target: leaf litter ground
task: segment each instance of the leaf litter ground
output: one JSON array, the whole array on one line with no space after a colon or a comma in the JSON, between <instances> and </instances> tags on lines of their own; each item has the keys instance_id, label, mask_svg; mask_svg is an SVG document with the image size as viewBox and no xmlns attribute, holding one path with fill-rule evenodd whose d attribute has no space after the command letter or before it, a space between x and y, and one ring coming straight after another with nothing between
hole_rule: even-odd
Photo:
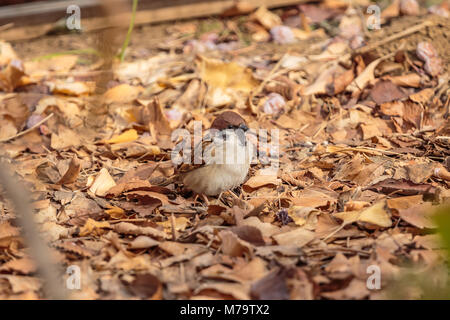
<instances>
[{"instance_id":1,"label":"leaf litter ground","mask_svg":"<svg viewBox=\"0 0 450 320\"><path fill-rule=\"evenodd\" d=\"M391 285L412 271L445 291L448 272L432 215L436 208L449 202L450 139L448 67L449 35L448 3L439 4L440 15L432 15L422 6L417 16L401 10L403 0L383 8L381 29L368 32L362 23L365 5L351 9L345 1L328 1L269 11L263 7L241 17L200 20L136 28L125 62L112 61L113 70L104 68L108 59L85 48L97 45L98 35L51 35L25 42L1 43L0 149L31 191L37 224L52 248L53 258L63 269L75 264L81 268L81 289L70 291L70 297L86 299L375 299L389 297ZM273 175L262 175L266 163L254 163L243 186L207 203L194 199L194 195L175 182L162 186L175 172L169 156L176 143L170 139L172 131L180 127L192 131L196 119L207 129L216 114L231 109L242 114L252 129L279 129L280 169ZM30 256L9 200L0 197L0 298L42 299L42 281L35 276L37 268ZM403 285L402 298L426 297L426 288ZM366 285L373 266L381 270L381 291ZM271 149L260 147L260 154L268 154Z\"/></svg>"}]
</instances>

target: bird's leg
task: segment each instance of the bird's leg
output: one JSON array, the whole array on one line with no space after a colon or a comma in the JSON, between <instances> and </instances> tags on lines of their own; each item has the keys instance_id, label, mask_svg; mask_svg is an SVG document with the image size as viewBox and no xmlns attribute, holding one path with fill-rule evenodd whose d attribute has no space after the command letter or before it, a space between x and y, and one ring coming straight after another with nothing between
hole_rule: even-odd
<instances>
[{"instance_id":1,"label":"bird's leg","mask_svg":"<svg viewBox=\"0 0 450 320\"><path fill-rule=\"evenodd\" d=\"M209 207L209 203L210 204L208 199L206 195L205 194L201 194L201 196L203 199L207 207L208 205Z\"/></svg>"},{"instance_id":2,"label":"bird's leg","mask_svg":"<svg viewBox=\"0 0 450 320\"><path fill-rule=\"evenodd\" d=\"M240 200L240 196L239 198L231 189L229 192L234 199L239 200Z\"/></svg>"},{"instance_id":3,"label":"bird's leg","mask_svg":"<svg viewBox=\"0 0 450 320\"><path fill-rule=\"evenodd\" d=\"M206 205L207 206L209 206L209 201L206 195L204 194L196 194L194 198L194 205L198 200L198 199L200 196Z\"/></svg>"}]
</instances>

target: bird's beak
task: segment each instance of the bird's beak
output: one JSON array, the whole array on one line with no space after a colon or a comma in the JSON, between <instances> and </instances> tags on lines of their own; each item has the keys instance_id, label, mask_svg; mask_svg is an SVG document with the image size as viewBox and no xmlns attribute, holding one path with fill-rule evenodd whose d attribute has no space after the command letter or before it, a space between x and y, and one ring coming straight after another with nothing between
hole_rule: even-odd
<instances>
[{"instance_id":1,"label":"bird's beak","mask_svg":"<svg viewBox=\"0 0 450 320\"><path fill-rule=\"evenodd\" d=\"M245 132L247 132L249 129L247 125L243 124L241 124L240 126L239 124L239 129L241 129Z\"/></svg>"}]
</instances>

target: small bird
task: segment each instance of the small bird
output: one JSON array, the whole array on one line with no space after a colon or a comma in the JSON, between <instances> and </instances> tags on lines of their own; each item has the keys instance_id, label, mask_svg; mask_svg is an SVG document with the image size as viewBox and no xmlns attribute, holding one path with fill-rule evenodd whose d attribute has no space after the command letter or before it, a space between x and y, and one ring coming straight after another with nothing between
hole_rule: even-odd
<instances>
[{"instance_id":1,"label":"small bird","mask_svg":"<svg viewBox=\"0 0 450 320\"><path fill-rule=\"evenodd\" d=\"M211 196L218 195L225 191L230 190L240 185L244 182L249 170L253 157L255 149L254 145L247 140L246 133L251 133L248 129L246 122L238 113L231 111L225 111L217 116L202 141L195 146L191 156L191 161L187 164L181 164L177 169L180 176L185 187L202 196ZM198 158L199 154L202 156L199 162Z\"/></svg>"}]
</instances>

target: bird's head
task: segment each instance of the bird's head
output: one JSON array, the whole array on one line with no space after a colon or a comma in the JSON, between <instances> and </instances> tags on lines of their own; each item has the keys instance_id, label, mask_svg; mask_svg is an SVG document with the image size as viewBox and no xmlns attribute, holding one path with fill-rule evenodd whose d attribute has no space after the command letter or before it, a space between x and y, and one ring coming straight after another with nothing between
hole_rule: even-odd
<instances>
[{"instance_id":1,"label":"bird's head","mask_svg":"<svg viewBox=\"0 0 450 320\"><path fill-rule=\"evenodd\" d=\"M240 129L244 131L244 132L248 130L248 127L244 119L238 113L231 111L225 111L217 116L213 122L211 126L211 129L215 129L220 131L230 129Z\"/></svg>"}]
</instances>

